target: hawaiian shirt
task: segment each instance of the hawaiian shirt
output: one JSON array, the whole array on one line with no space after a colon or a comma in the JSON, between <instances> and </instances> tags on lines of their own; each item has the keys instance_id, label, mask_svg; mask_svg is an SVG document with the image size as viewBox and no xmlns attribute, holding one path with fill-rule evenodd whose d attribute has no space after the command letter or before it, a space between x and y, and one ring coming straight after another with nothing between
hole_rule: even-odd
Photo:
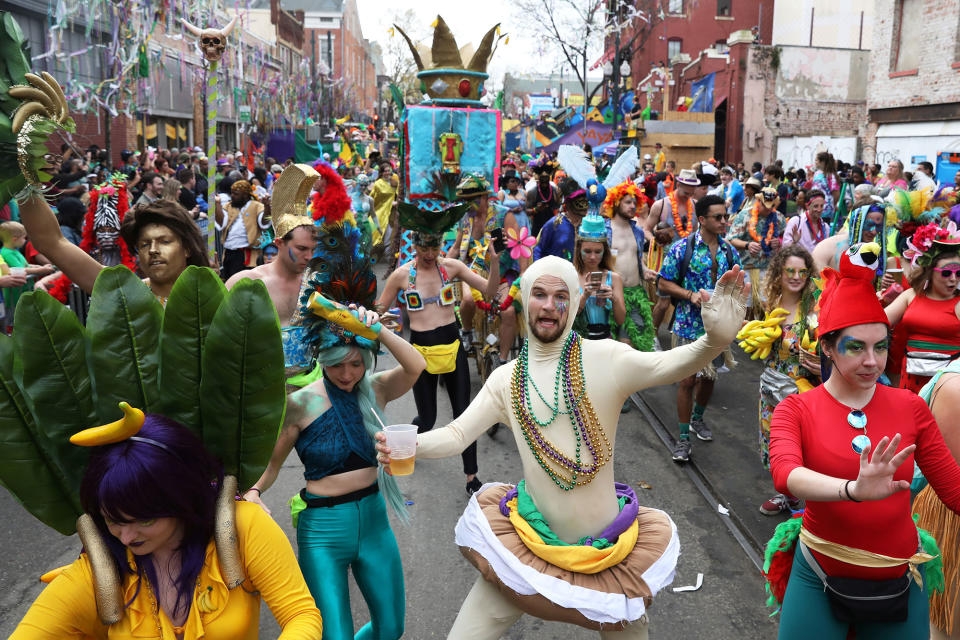
<instances>
[{"instance_id":1,"label":"hawaiian shirt","mask_svg":"<svg viewBox=\"0 0 960 640\"><path fill-rule=\"evenodd\" d=\"M663 278L677 283L687 290L696 291L703 289L711 291L715 288L716 281L724 272L741 263L736 249L730 246L730 251L733 261L727 260L727 254L722 245L728 243L720 238L716 254L716 271L712 270L713 262L708 245L702 239L701 233L697 231L691 259L682 283L677 282L679 278L679 266L683 259L687 243L686 239L677 240L667 249L659 275ZM699 307L686 300L682 300L677 303L673 327L673 331L677 336L691 340L695 340L705 333Z\"/></svg>"},{"instance_id":2,"label":"hawaiian shirt","mask_svg":"<svg viewBox=\"0 0 960 640\"><path fill-rule=\"evenodd\" d=\"M726 240L738 239L750 242L755 241L749 232L749 225L751 217L751 209L745 207L735 217L725 236ZM774 252L769 247L767 252L763 252L757 257L752 256L746 248L740 253L742 266L746 269L766 269ZM775 228L773 238L782 239L786 225L785 217L780 212L775 212L776 218L774 222ZM766 234L766 215L762 218L758 217L756 232L758 237L764 238Z\"/></svg>"}]
</instances>

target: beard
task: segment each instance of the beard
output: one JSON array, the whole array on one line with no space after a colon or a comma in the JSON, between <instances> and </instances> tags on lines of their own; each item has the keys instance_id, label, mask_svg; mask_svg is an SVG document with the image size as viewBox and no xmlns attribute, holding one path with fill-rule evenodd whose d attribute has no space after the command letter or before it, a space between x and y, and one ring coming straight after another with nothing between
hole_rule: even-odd
<instances>
[{"instance_id":1,"label":"beard","mask_svg":"<svg viewBox=\"0 0 960 640\"><path fill-rule=\"evenodd\" d=\"M564 317L562 318L553 329L542 328L535 323L527 323L533 336L542 343L548 344L554 342L563 336L565 329Z\"/></svg>"}]
</instances>

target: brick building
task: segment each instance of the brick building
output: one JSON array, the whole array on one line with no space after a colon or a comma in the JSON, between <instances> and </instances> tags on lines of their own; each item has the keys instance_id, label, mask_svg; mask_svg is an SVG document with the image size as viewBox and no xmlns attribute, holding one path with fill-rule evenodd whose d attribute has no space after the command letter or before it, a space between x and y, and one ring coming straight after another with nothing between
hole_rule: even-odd
<instances>
[{"instance_id":1,"label":"brick building","mask_svg":"<svg viewBox=\"0 0 960 640\"><path fill-rule=\"evenodd\" d=\"M745 71L738 62L732 63L728 54L730 33L746 31L762 42L770 42L773 19L772 3L764 0L663 0L659 2L641 1L636 8L647 10L655 15L662 9L661 18L653 20L652 25L638 19L620 34L621 52L619 59L613 54L613 36L607 36L604 58L616 65L623 60L629 60L632 70L630 86L638 88L640 105L646 105L648 98L652 109L661 113L668 108L675 108L678 95L691 95L682 91L685 83L714 72L715 154L731 162L739 161L742 155L736 133L742 130L742 106L738 97L740 86L736 79ZM624 0L607 0L608 10L613 11L625 4Z\"/></svg>"},{"instance_id":2,"label":"brick building","mask_svg":"<svg viewBox=\"0 0 960 640\"><path fill-rule=\"evenodd\" d=\"M205 147L204 93L205 65L194 38L185 35L179 19L198 20L175 7L163 12L131 15L117 27L121 38L140 38L137 20L156 20L144 50L146 63L127 70L120 90L128 96L118 104L118 114L111 114L91 99L91 89L116 74L106 67L102 51L113 36L109 11L111 4L101 5L94 15L81 13L71 16L67 29L49 29L49 3L44 0L15 0L9 8L31 45L36 70L46 70L57 78L70 98L78 130L71 142L82 151L91 145L112 149L112 163L119 166L121 150L150 147L183 149L192 146ZM256 87L283 74L291 75L301 59L297 41L302 38L302 26L292 15L276 11L268 16L266 37L257 34L247 25L239 24L229 37L229 46L220 64L217 136L220 149L238 147L238 106L251 104ZM232 14L217 10L215 24L226 25ZM256 22L254 15L244 11L243 22ZM135 75L143 67L148 77Z\"/></svg>"},{"instance_id":3,"label":"brick building","mask_svg":"<svg viewBox=\"0 0 960 640\"><path fill-rule=\"evenodd\" d=\"M363 37L356 0L283 0L284 9L304 11L305 20L305 34L303 54L315 60L316 70L334 90L331 94L333 104L328 105L334 112L326 115L339 118L349 114L354 120L370 122L376 112L378 101L377 75L383 71L376 47Z\"/></svg>"},{"instance_id":4,"label":"brick building","mask_svg":"<svg viewBox=\"0 0 960 640\"><path fill-rule=\"evenodd\" d=\"M876 0L876 18L873 33L873 46L867 94L869 125L864 138L864 160L883 164L892 159L900 159L908 171L925 159L938 167L938 155L948 152L960 154L960 23L960 3L955 0ZM938 173L938 178L952 183L954 171Z\"/></svg>"}]
</instances>

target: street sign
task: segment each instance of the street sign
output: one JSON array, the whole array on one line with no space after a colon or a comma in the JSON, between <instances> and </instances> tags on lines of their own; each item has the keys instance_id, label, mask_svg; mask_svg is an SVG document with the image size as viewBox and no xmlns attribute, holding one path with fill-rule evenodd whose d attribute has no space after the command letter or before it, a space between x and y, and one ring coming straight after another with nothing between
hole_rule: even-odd
<instances>
[{"instance_id":1,"label":"street sign","mask_svg":"<svg viewBox=\"0 0 960 640\"><path fill-rule=\"evenodd\" d=\"M251 123L251 107L248 105L241 105L238 110L239 118L239 122L248 124Z\"/></svg>"}]
</instances>

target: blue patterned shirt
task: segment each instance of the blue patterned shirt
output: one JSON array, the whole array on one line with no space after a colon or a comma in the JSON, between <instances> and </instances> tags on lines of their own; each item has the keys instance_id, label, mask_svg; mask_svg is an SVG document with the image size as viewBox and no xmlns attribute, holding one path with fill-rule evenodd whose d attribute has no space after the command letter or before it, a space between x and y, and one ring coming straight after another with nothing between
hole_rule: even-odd
<instances>
[{"instance_id":1,"label":"blue patterned shirt","mask_svg":"<svg viewBox=\"0 0 960 640\"><path fill-rule=\"evenodd\" d=\"M675 282L687 290L694 291L714 289L716 281L724 272L741 263L737 250L724 240L719 238L716 256L717 266L715 278L711 271L712 261L709 247L703 240L701 234L697 231L691 259L682 283L678 282L680 265L686 252L687 239L676 240L666 251L660 273L662 278ZM677 304L673 328L673 332L680 337L691 340L695 340L705 333L699 307L683 299ZM728 261L727 252L722 248L725 244L729 246L733 262Z\"/></svg>"}]
</instances>

